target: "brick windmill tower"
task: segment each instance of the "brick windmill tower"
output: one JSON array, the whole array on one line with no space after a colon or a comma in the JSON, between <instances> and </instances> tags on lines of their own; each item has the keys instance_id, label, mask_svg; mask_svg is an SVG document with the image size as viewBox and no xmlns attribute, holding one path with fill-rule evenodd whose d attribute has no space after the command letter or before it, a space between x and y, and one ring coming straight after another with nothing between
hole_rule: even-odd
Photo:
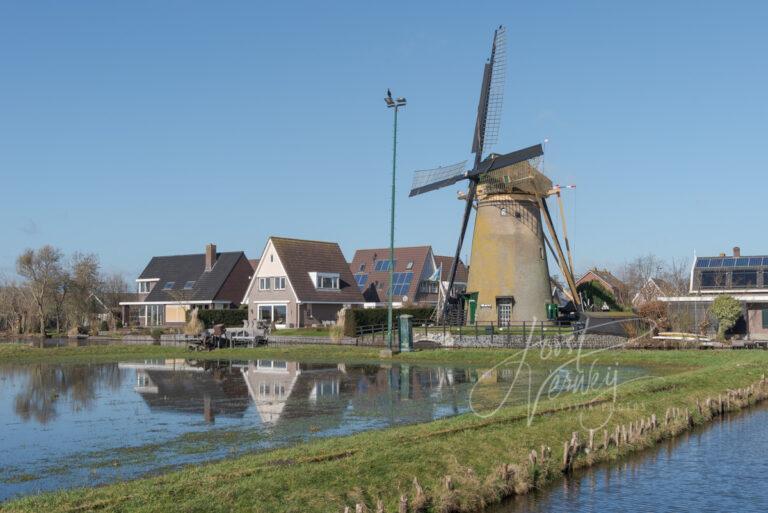
<instances>
[{"instance_id":1,"label":"brick windmill tower","mask_svg":"<svg viewBox=\"0 0 768 513\"><path fill-rule=\"evenodd\" d=\"M505 154L490 153L484 157L484 150L497 141L505 77L505 29L501 26L495 31L490 58L484 67L481 93L473 139L474 167L466 169L466 161L449 166L415 172L410 197L467 180L469 189L458 197L466 202L448 289L449 295L438 308L438 316L448 321L509 323L547 319L547 304L553 303L546 249L552 252L578 306L579 306L564 218L561 214L568 259L563 251L546 202L547 197L555 195L560 200L560 190L541 170L543 148L540 144ZM467 291L463 294L452 294L456 269L472 210L476 210Z\"/></svg>"}]
</instances>

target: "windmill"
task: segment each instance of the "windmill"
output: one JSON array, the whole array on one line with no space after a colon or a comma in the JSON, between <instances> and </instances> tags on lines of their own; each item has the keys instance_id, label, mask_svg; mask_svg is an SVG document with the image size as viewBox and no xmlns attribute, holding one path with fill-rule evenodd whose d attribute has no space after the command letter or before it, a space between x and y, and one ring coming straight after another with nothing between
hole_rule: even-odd
<instances>
[{"instance_id":1,"label":"windmill","mask_svg":"<svg viewBox=\"0 0 768 513\"><path fill-rule=\"evenodd\" d=\"M438 307L437 314L443 319L457 316L462 319L464 308L453 289L457 266L471 213L476 208L467 291L463 296L468 302L468 322L497 321L501 323L546 319L547 305L552 302L546 247L553 253L578 308L580 304L573 275L573 268L560 198L561 188L555 185L541 170L544 147L539 144L505 154L490 153L484 159L484 153L498 138L506 68L506 30L501 26L495 31L489 60L485 63L472 146L474 166L467 170L465 161L445 167L415 172L410 197L446 187L464 180L468 182L467 192L459 195L465 204L456 251L449 274L448 297ZM555 194L560 204L568 260L567 261L545 200ZM545 238L542 217L551 239Z\"/></svg>"}]
</instances>

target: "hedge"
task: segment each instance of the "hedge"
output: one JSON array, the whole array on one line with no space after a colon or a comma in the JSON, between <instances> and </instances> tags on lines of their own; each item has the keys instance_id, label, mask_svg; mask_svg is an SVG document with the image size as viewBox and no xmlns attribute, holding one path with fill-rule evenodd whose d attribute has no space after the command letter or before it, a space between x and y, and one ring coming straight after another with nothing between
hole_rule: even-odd
<instances>
[{"instance_id":1,"label":"hedge","mask_svg":"<svg viewBox=\"0 0 768 513\"><path fill-rule=\"evenodd\" d=\"M210 328L217 324L223 324L227 327L242 327L244 322L248 317L248 311L243 309L205 310L199 309L198 312L198 317L204 324L206 328Z\"/></svg>"},{"instance_id":2,"label":"hedge","mask_svg":"<svg viewBox=\"0 0 768 513\"><path fill-rule=\"evenodd\" d=\"M344 332L345 336L356 336L357 327L382 325L386 325L388 312L386 308L376 308L374 309L351 309L346 312ZM431 318L434 312L434 308L395 308L393 311L393 317L395 320L401 315L407 314L412 315L414 320L425 320Z\"/></svg>"}]
</instances>

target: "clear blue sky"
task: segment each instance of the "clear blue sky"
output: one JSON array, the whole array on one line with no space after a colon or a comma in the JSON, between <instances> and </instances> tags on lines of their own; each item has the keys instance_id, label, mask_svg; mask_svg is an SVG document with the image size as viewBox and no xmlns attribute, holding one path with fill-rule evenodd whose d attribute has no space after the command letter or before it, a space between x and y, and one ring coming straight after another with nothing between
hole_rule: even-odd
<instances>
[{"instance_id":1,"label":"clear blue sky","mask_svg":"<svg viewBox=\"0 0 768 513\"><path fill-rule=\"evenodd\" d=\"M338 241L349 258L356 248L387 244L392 114L381 99L387 87L410 101L400 118L397 245L432 244L438 252L452 253L462 207L453 188L416 198L407 198L412 171L468 158L482 68L496 24L508 26L509 70L498 151L505 152L550 138L546 167L556 183L579 185L566 204L578 269L594 264L612 266L649 251L665 258L717 253L739 243L746 253L768 253L765 235L768 90L768 4L761 2L618 2L614 1L370 2L12 1L0 2L0 272L12 273L15 256L24 248L51 243L67 251L98 252L106 269L136 275L151 255L198 252L211 240L222 250L242 250L256 258L270 234Z\"/></svg>"}]
</instances>

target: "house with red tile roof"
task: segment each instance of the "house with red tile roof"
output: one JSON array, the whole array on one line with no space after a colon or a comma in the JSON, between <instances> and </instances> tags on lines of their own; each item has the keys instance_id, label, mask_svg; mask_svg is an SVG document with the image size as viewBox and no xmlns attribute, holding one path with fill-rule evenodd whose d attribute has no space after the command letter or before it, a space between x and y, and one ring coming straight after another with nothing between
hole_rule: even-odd
<instances>
[{"instance_id":1,"label":"house with red tile roof","mask_svg":"<svg viewBox=\"0 0 768 513\"><path fill-rule=\"evenodd\" d=\"M431 246L395 247L394 254L393 281L393 304L397 307L410 304L422 306L435 306L447 289L453 257L435 256ZM368 308L387 305L389 288L389 248L358 249L349 265ZM466 289L468 270L460 259L453 290L461 291Z\"/></svg>"}]
</instances>

